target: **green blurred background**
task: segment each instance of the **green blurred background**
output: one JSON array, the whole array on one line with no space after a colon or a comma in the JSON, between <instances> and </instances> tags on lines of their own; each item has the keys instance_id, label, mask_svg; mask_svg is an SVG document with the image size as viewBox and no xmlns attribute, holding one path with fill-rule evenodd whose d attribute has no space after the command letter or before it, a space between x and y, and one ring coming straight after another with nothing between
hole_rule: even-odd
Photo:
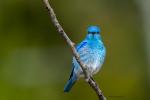
<instances>
[{"instance_id":1,"label":"green blurred background","mask_svg":"<svg viewBox=\"0 0 150 100\"><path fill-rule=\"evenodd\" d=\"M1 0L0 3L0 100L83 100L81 99L90 100L97 100L97 96L84 80L82 79L76 83L71 92L67 94L63 92L63 88L70 75L72 55L70 48L66 45L64 41L56 31L51 22L42 0ZM150 37L149 33L150 29L150 15L149 11L150 7L150 1L146 0L49 0L55 11L61 24L72 40L76 43L82 42L86 34L86 28L90 25L97 25L101 26L102 32L101 34L107 49L107 55L105 63L100 71L101 72L94 76L95 80L97 81L108 100L150 100L150 66L149 62L150 54Z\"/></svg>"}]
</instances>

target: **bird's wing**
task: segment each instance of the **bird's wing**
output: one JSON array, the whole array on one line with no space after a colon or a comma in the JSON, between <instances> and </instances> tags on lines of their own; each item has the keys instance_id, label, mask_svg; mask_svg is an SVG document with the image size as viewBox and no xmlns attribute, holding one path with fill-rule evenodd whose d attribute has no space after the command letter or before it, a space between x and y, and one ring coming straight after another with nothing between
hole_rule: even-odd
<instances>
[{"instance_id":1,"label":"bird's wing","mask_svg":"<svg viewBox=\"0 0 150 100\"><path fill-rule=\"evenodd\" d=\"M72 77L74 73L74 71L77 71L75 70L79 68L77 68L79 65L75 59L75 57L73 57L72 64L72 73L71 71L70 77ZM87 41L83 40L85 41L83 41L75 47L78 53L80 53L81 48L85 47L87 45ZM76 67L76 68L75 69L75 67Z\"/></svg>"},{"instance_id":2,"label":"bird's wing","mask_svg":"<svg viewBox=\"0 0 150 100\"><path fill-rule=\"evenodd\" d=\"M74 68L73 62L72 64L72 68L71 73L69 79L73 76Z\"/></svg>"},{"instance_id":3,"label":"bird's wing","mask_svg":"<svg viewBox=\"0 0 150 100\"><path fill-rule=\"evenodd\" d=\"M83 41L79 44L76 46L76 49L79 55L80 55L80 59L83 60L81 58L83 57L81 57L87 50L86 49L87 45L87 41L85 40ZM73 68L75 66L79 66L74 56L73 58ZM84 49L85 51L83 54Z\"/></svg>"},{"instance_id":4,"label":"bird's wing","mask_svg":"<svg viewBox=\"0 0 150 100\"><path fill-rule=\"evenodd\" d=\"M77 45L76 48L77 52L82 48L87 45L87 41L84 40L84 41Z\"/></svg>"}]
</instances>

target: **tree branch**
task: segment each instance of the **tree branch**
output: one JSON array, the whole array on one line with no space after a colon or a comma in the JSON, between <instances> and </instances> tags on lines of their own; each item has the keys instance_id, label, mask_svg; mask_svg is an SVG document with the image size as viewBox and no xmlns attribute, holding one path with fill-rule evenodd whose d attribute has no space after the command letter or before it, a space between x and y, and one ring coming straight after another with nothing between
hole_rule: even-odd
<instances>
[{"instance_id":1,"label":"tree branch","mask_svg":"<svg viewBox=\"0 0 150 100\"><path fill-rule=\"evenodd\" d=\"M67 35L65 31L64 31L62 27L59 23L59 21L58 21L54 12L51 6L52 5L50 5L48 0L43 0L45 6L48 11L50 17L53 24L56 28L58 32L65 40L67 44L71 47L72 51L73 54L75 58L79 64L83 71L83 73L85 77L85 79L96 93L99 98L99 100L106 100L106 99L103 94L99 88L99 87L95 81L90 77L87 71L87 67L86 66L80 59L80 57L76 50L74 45L75 45L70 39Z\"/></svg>"}]
</instances>

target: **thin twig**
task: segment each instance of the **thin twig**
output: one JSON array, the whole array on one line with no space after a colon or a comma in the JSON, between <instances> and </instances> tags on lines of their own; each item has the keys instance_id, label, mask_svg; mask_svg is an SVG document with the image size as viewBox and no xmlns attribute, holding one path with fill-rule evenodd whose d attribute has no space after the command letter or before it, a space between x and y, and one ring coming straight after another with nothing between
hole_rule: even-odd
<instances>
[{"instance_id":1,"label":"thin twig","mask_svg":"<svg viewBox=\"0 0 150 100\"><path fill-rule=\"evenodd\" d=\"M88 74L86 65L84 65L84 64L80 59L80 57L75 48L74 44L67 35L65 31L64 31L62 27L59 23L59 21L58 21L54 12L51 6L52 5L50 5L48 0L43 0L45 6L48 11L50 17L52 22L56 28L58 32L65 40L67 44L71 47L72 51L73 54L75 58L79 64L83 71L85 78L85 79L96 93L98 95L99 99L100 100L106 100L106 99L99 88L99 86L97 84Z\"/></svg>"}]
</instances>

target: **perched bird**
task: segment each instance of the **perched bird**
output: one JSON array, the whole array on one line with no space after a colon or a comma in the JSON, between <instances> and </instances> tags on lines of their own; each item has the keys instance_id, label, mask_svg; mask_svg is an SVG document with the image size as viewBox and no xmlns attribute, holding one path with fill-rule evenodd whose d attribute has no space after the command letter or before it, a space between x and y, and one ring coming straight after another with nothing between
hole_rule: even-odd
<instances>
[{"instance_id":1,"label":"perched bird","mask_svg":"<svg viewBox=\"0 0 150 100\"><path fill-rule=\"evenodd\" d=\"M85 39L79 44L76 47L76 49L78 53L80 56L81 61L85 64L87 65L88 74L92 77L95 74L99 71L103 64L105 59L106 51L106 50L102 41L101 34L100 36L101 31L99 27L97 26L89 26L87 30L87 35ZM76 60L75 57L73 57L72 70L70 77L67 83L64 88L64 92L68 92L70 91L72 87L78 79L82 76L83 76L83 72L80 66Z\"/></svg>"}]
</instances>

